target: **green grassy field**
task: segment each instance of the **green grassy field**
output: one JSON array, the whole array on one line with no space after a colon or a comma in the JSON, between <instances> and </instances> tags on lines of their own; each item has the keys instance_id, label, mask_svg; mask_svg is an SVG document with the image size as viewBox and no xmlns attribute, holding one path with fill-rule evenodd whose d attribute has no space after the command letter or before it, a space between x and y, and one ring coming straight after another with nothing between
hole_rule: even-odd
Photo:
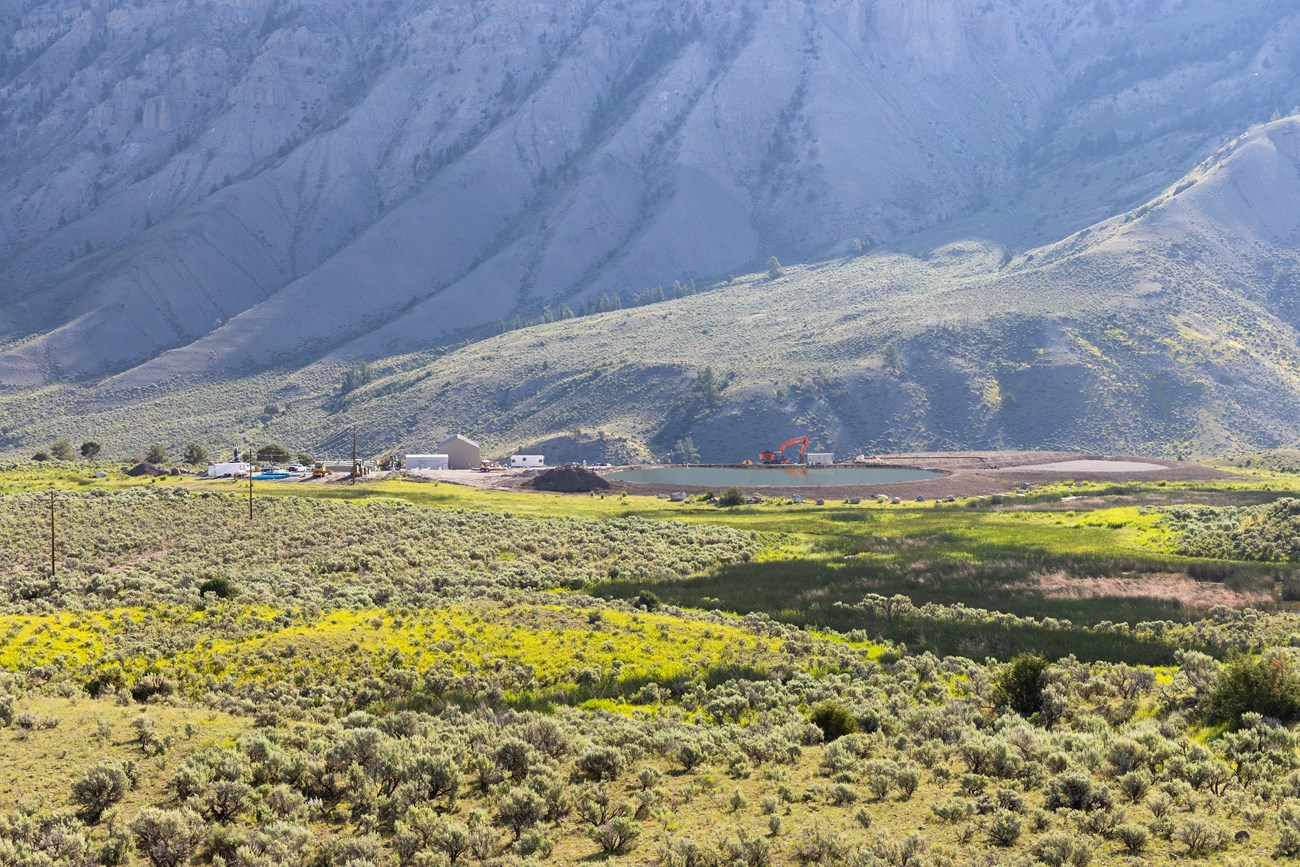
<instances>
[{"instance_id":1,"label":"green grassy field","mask_svg":"<svg viewBox=\"0 0 1300 867\"><path fill-rule=\"evenodd\" d=\"M867 630L917 650L1003 657L1020 650L1036 650L1055 657L1077 652L1086 658L1169 663L1174 649L1159 642L1019 625L1013 627L887 621L845 608L868 594L905 595L920 604L967 605L1028 617L1066 619L1084 627L1099 623L1194 619L1218 603L1270 605L1280 578L1290 567L1243 562L1213 564L1214 585L1225 593L1179 594L1172 589L1144 595L1127 586L1119 593L1109 589L1119 578L1167 585L1207 571L1206 560L1177 555L1159 514L1142 505L1207 498L1248 505L1281 496L1293 477L1267 475L1260 483L1128 485L1082 511L1071 510L1061 497L1087 497L1114 487L1062 485L1040 489L1025 504L1006 509L966 505L798 505L785 503L724 509L704 502L676 504L654 498L518 494L398 481L309 488L313 496L352 500L386 496L421 505L506 511L521 515L564 514L583 518L630 517L712 524L763 534L767 547L758 557L698 576L655 583L649 587L673 604L743 613L761 612L800 626ZM629 600L646 588L646 581L612 580L589 585L588 592ZM1075 599L1039 585L1034 575L1085 583L1088 593ZM275 496L294 488L271 488Z\"/></svg>"}]
</instances>

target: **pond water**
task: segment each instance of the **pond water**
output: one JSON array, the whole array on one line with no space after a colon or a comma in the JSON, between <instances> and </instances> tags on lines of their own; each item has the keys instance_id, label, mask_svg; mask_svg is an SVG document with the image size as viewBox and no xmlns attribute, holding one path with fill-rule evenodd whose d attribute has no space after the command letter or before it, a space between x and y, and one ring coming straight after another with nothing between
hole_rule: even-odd
<instances>
[{"instance_id":1,"label":"pond water","mask_svg":"<svg viewBox=\"0 0 1300 867\"><path fill-rule=\"evenodd\" d=\"M941 477L944 473L900 467L823 467L777 466L733 467L679 466L620 471L607 476L612 480L643 484L674 485L693 488L758 487L784 487L799 488L829 486L853 486L917 481Z\"/></svg>"}]
</instances>

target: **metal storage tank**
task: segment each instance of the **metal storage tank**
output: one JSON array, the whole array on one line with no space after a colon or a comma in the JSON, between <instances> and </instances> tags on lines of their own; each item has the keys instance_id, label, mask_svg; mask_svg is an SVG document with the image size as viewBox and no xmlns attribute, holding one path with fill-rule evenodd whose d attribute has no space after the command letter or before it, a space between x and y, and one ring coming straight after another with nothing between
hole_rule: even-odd
<instances>
[{"instance_id":1,"label":"metal storage tank","mask_svg":"<svg viewBox=\"0 0 1300 867\"><path fill-rule=\"evenodd\" d=\"M438 454L447 454L449 461L449 468L453 470L479 469L481 461L481 450L479 444L461 435L454 435L437 444Z\"/></svg>"}]
</instances>

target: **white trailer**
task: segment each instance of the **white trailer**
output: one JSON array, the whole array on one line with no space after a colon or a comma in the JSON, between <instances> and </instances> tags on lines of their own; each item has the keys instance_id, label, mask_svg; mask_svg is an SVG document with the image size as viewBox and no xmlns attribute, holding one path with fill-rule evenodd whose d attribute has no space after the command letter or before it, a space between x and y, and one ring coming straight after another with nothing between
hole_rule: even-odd
<instances>
[{"instance_id":1,"label":"white trailer","mask_svg":"<svg viewBox=\"0 0 1300 867\"><path fill-rule=\"evenodd\" d=\"M223 462L221 463L209 463L207 471L207 476L212 478L231 477L241 475L248 475L251 471L251 465L244 462Z\"/></svg>"},{"instance_id":2,"label":"white trailer","mask_svg":"<svg viewBox=\"0 0 1300 867\"><path fill-rule=\"evenodd\" d=\"M531 455L517 454L510 457L510 466L513 468L538 468L544 466L544 455Z\"/></svg>"},{"instance_id":3,"label":"white trailer","mask_svg":"<svg viewBox=\"0 0 1300 867\"><path fill-rule=\"evenodd\" d=\"M806 462L809 466L818 465L832 465L834 461L833 453L810 453L806 454Z\"/></svg>"},{"instance_id":4,"label":"white trailer","mask_svg":"<svg viewBox=\"0 0 1300 867\"><path fill-rule=\"evenodd\" d=\"M450 457L446 454L407 454L404 460L405 470L447 470L450 466Z\"/></svg>"}]
</instances>

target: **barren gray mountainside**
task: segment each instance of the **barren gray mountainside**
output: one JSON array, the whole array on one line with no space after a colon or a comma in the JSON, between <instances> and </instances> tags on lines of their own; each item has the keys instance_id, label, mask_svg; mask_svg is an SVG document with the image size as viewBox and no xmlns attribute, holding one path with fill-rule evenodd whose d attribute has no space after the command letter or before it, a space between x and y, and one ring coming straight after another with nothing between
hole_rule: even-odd
<instances>
[{"instance_id":1,"label":"barren gray mountainside","mask_svg":"<svg viewBox=\"0 0 1300 867\"><path fill-rule=\"evenodd\" d=\"M335 359L198 383L138 386L111 379L93 387L62 386L0 395L0 437L9 450L51 442L56 436L87 436L125 449L200 439L214 445L277 441L315 449L355 425L364 452L426 449L448 432L469 431L493 454L541 450L551 459L625 460L684 456L681 443L690 438L705 461L739 461L800 432L839 455L894 449L1033 448L1196 454L1243 446L1291 446L1300 437L1300 116L1252 127L1141 206L1046 245L1014 254L988 241L964 240L916 254L874 251L742 277L688 297L513 330L451 351L389 356L365 368Z\"/></svg>"},{"instance_id":2,"label":"barren gray mountainside","mask_svg":"<svg viewBox=\"0 0 1300 867\"><path fill-rule=\"evenodd\" d=\"M498 321L587 309L615 296L753 270L774 254L789 262L942 236L946 226L1016 253L1137 205L1183 173L1223 139L1300 101L1300 13L1295 2L964 0L721 0L717 2L450 0L9 0L0 14L0 384L16 389L116 376L123 387L250 373L328 358L380 358L486 336Z\"/></svg>"}]
</instances>

